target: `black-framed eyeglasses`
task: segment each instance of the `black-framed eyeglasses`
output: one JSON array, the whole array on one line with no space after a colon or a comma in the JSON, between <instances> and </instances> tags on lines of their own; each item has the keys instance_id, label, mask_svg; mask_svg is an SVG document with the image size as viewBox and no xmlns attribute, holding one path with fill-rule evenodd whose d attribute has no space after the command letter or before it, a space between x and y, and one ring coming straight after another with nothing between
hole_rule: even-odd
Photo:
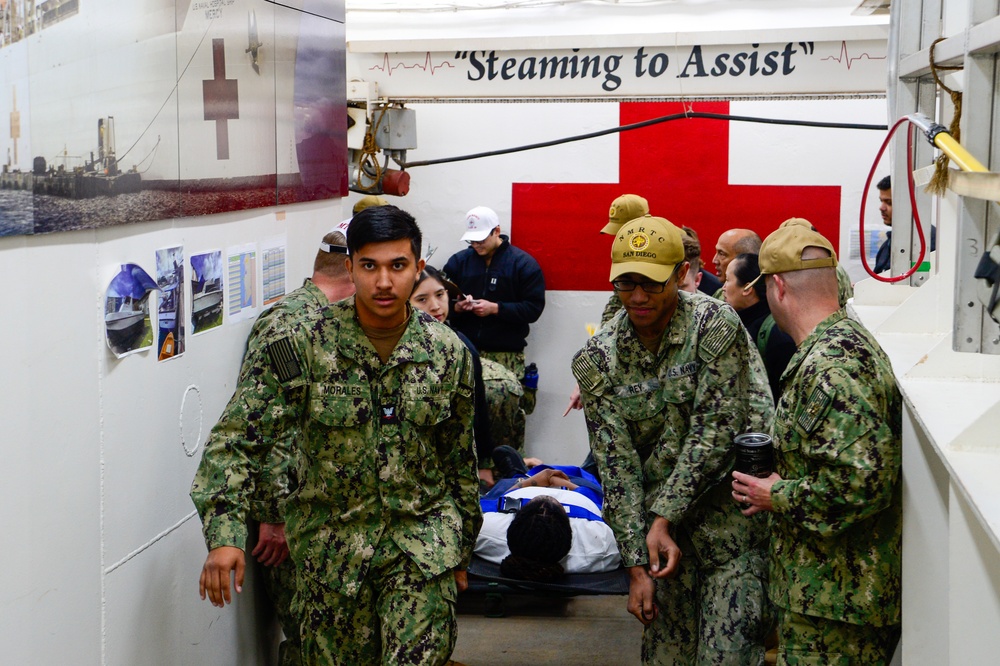
<instances>
[{"instance_id":1,"label":"black-framed eyeglasses","mask_svg":"<svg viewBox=\"0 0 1000 666\"><path fill-rule=\"evenodd\" d=\"M615 291L622 292L629 292L634 291L637 286L642 288L643 291L648 294L658 294L663 292L669 280L663 282L651 281L643 281L639 282L628 279L617 279L611 282Z\"/></svg>"}]
</instances>

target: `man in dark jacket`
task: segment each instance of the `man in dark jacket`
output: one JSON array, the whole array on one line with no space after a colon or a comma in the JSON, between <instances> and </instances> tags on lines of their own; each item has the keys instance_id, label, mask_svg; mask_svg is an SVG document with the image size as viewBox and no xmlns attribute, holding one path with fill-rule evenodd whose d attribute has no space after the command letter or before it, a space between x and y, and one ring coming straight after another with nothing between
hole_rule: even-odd
<instances>
[{"instance_id":1,"label":"man in dark jacket","mask_svg":"<svg viewBox=\"0 0 1000 666\"><path fill-rule=\"evenodd\" d=\"M538 320L545 305L545 284L541 269L533 257L510 244L508 236L502 235L498 215L488 207L475 207L467 213L465 221L466 231L462 238L470 247L453 255L445 265L444 272L459 288L465 296L456 302L451 317L454 328L468 336L483 357L500 362L520 378L524 376L524 350L530 324Z\"/></svg>"},{"instance_id":2,"label":"man in dark jacket","mask_svg":"<svg viewBox=\"0 0 1000 666\"><path fill-rule=\"evenodd\" d=\"M891 178L888 174L877 183L877 188L879 192L880 213L884 224L891 227L892 223L892 199ZM874 272L878 274L889 271L891 267L891 252L892 248L891 239L891 229L886 234L886 239L879 248L877 252ZM936 227L932 225L930 232L930 242L929 252L936 251Z\"/></svg>"}]
</instances>

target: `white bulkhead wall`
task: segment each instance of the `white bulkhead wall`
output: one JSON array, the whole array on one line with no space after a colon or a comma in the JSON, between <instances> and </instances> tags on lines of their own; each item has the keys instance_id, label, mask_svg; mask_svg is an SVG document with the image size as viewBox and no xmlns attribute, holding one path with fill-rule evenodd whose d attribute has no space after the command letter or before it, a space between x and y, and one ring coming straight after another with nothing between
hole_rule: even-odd
<instances>
[{"instance_id":1,"label":"white bulkhead wall","mask_svg":"<svg viewBox=\"0 0 1000 666\"><path fill-rule=\"evenodd\" d=\"M119 264L132 261L152 270L155 250L183 244L186 255L285 235L288 243L288 285L295 287L311 272L317 240L342 216L340 200L282 208L283 220L272 209L87 231L0 238L0 281L4 288L5 325L0 328L0 357L4 388L0 417L3 424L4 480L0 485L1 529L7 537L0 574L0 623L5 663L168 664L180 663L261 664L274 635L261 631L255 601L257 584L251 579L238 603L221 610L198 599L198 577L206 552L197 517L187 495L206 435L232 394L250 323L224 324L220 330L189 338L184 355L159 364L151 351L116 360L105 345L103 321L104 291Z\"/></svg>"}]
</instances>

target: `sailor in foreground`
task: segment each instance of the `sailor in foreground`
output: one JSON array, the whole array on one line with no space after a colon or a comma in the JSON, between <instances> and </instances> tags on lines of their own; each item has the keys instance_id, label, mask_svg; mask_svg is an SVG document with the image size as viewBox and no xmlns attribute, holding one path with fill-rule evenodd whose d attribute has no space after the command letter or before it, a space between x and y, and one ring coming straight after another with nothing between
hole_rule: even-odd
<instances>
[{"instance_id":1,"label":"sailor in foreground","mask_svg":"<svg viewBox=\"0 0 1000 666\"><path fill-rule=\"evenodd\" d=\"M452 331L413 311L407 302L421 268L421 233L412 216L393 206L367 208L353 218L348 236L348 265L357 295L322 308L311 318L303 318L288 336L248 352L235 394L210 435L191 493L200 515L209 552L200 579L200 592L218 606L231 602L230 577L235 572L237 593L242 588L244 569L245 517L254 488L253 470L263 463L273 443L299 427L297 467L299 486L283 505L288 542L298 578L294 609L299 618L304 664L444 664L456 641L455 588L463 588L481 518L473 437L472 366L468 351Z\"/></svg>"},{"instance_id":2,"label":"sailor in foreground","mask_svg":"<svg viewBox=\"0 0 1000 666\"><path fill-rule=\"evenodd\" d=\"M680 229L661 217L643 217L624 224L612 245L610 279L624 308L573 357L572 370L581 390L591 449L599 469L605 495L604 518L615 532L624 565L630 572L629 611L644 624L642 655L645 664L762 664L768 612L764 556L767 535L766 522L743 516L729 501L729 473L734 464L733 439L747 428L751 361L748 337L733 309L719 301L679 291L688 269Z\"/></svg>"}]
</instances>

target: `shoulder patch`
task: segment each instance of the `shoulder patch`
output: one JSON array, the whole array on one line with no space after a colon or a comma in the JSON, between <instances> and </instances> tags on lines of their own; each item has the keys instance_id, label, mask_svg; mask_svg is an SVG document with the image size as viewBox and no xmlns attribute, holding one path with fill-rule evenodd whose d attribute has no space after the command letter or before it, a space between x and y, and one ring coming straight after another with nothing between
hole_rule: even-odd
<instances>
[{"instance_id":1,"label":"shoulder patch","mask_svg":"<svg viewBox=\"0 0 1000 666\"><path fill-rule=\"evenodd\" d=\"M578 383L581 390L590 393L598 394L603 393L606 383L605 377L600 371L591 355L586 352L579 352L572 362L572 372Z\"/></svg>"},{"instance_id":2,"label":"shoulder patch","mask_svg":"<svg viewBox=\"0 0 1000 666\"><path fill-rule=\"evenodd\" d=\"M822 387L816 387L812 392L796 419L797 425L810 435L815 430L833 401L833 395Z\"/></svg>"},{"instance_id":3,"label":"shoulder patch","mask_svg":"<svg viewBox=\"0 0 1000 666\"><path fill-rule=\"evenodd\" d=\"M301 365L289 338L284 337L267 345L267 352L272 368L280 382L285 383L302 375Z\"/></svg>"},{"instance_id":4,"label":"shoulder patch","mask_svg":"<svg viewBox=\"0 0 1000 666\"><path fill-rule=\"evenodd\" d=\"M471 353L465 348L464 344L459 343L461 350L460 360L462 364L459 381L462 393L466 397L474 393L475 385L474 365Z\"/></svg>"},{"instance_id":5,"label":"shoulder patch","mask_svg":"<svg viewBox=\"0 0 1000 666\"><path fill-rule=\"evenodd\" d=\"M701 337L698 347L698 354L702 361L712 361L729 348L739 331L740 324L738 319L724 316L716 316L713 320L708 331Z\"/></svg>"}]
</instances>

